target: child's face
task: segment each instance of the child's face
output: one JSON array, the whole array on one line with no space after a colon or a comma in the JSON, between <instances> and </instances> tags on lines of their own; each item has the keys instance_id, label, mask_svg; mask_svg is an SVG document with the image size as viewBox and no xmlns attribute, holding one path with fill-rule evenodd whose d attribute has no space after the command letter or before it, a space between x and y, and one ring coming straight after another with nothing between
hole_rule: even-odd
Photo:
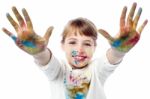
<instances>
[{"instance_id":1,"label":"child's face","mask_svg":"<svg viewBox=\"0 0 150 99\"><path fill-rule=\"evenodd\" d=\"M78 33L76 34L78 35L76 35L72 33L73 34L68 35L66 38L64 43L62 43L62 47L66 55L67 59L69 63L72 67L73 68L82 68L87 66L91 59L95 50L95 46L96 47L93 39L90 37L82 35L82 36Z\"/></svg>"}]
</instances>

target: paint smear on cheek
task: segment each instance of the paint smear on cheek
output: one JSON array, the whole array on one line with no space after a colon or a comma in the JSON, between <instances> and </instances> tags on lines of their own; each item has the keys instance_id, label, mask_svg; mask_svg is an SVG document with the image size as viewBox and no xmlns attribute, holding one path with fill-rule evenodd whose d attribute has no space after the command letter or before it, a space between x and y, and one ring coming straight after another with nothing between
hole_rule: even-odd
<instances>
[{"instance_id":1,"label":"paint smear on cheek","mask_svg":"<svg viewBox=\"0 0 150 99\"><path fill-rule=\"evenodd\" d=\"M78 51L73 50L71 54L72 54L72 58L73 57L77 56L78 52Z\"/></svg>"},{"instance_id":2,"label":"paint smear on cheek","mask_svg":"<svg viewBox=\"0 0 150 99\"><path fill-rule=\"evenodd\" d=\"M76 57L78 55L78 51L74 50L71 52L72 57ZM79 61L78 60L74 60L74 64L77 64L75 65L79 64Z\"/></svg>"}]
</instances>

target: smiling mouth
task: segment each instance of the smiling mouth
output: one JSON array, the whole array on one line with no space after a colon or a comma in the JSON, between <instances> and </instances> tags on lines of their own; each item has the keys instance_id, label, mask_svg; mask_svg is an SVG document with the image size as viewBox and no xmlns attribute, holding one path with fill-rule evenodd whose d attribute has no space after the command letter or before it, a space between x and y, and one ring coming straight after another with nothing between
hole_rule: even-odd
<instances>
[{"instance_id":1,"label":"smiling mouth","mask_svg":"<svg viewBox=\"0 0 150 99\"><path fill-rule=\"evenodd\" d=\"M76 56L72 58L76 59L74 60L79 62L81 61L83 61L88 57L86 56Z\"/></svg>"}]
</instances>

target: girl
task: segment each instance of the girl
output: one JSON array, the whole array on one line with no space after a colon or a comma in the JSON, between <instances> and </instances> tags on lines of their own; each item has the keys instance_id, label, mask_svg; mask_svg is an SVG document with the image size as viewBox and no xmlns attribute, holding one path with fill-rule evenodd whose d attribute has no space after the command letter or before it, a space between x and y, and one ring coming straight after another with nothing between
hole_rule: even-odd
<instances>
[{"instance_id":1,"label":"girl","mask_svg":"<svg viewBox=\"0 0 150 99\"><path fill-rule=\"evenodd\" d=\"M104 83L106 79L115 69L122 60L126 53L136 45L140 38L141 33L147 23L147 20L140 26L138 30L136 30L138 21L140 17L142 10L140 7L134 19L133 18L136 7L136 3L133 3L132 7L127 18L127 23L126 20L126 13L127 9L125 6L123 9L120 20L120 31L115 37L111 37L106 31L101 29L97 30L96 26L90 21L84 18L79 18L70 20L64 29L62 36L61 45L64 52L66 56L66 61L58 61L47 46L48 44L49 38L52 32L53 27L48 28L47 32L45 33L44 37L40 37L34 32L32 23L26 10L24 8L22 11L25 18L25 21L14 6L12 9L18 21L18 23L14 21L14 19L7 13L7 17L10 22L15 29L17 33L18 37L15 36L5 28L2 30L11 37L15 42L17 46L21 49L34 57L36 64L40 66L40 67L48 77L51 85L51 91L53 99L106 99L104 92ZM92 60L93 53L95 52L97 36L97 32L99 32L108 40L111 47L107 50L105 55L99 59Z\"/></svg>"}]
</instances>

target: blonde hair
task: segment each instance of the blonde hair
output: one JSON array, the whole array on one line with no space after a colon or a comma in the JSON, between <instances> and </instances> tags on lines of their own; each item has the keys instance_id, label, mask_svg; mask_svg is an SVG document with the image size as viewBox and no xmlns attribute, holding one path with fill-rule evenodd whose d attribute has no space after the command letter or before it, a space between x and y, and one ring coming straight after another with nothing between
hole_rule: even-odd
<instances>
[{"instance_id":1,"label":"blonde hair","mask_svg":"<svg viewBox=\"0 0 150 99\"><path fill-rule=\"evenodd\" d=\"M91 37L94 41L96 46L97 34L97 30L95 25L89 20L85 18L75 18L77 19L70 20L64 29L63 33L62 34L62 38L61 43L64 43L65 41L66 36L68 36L68 35L73 33L73 34L77 35L78 32L80 35L83 35Z\"/></svg>"}]
</instances>

